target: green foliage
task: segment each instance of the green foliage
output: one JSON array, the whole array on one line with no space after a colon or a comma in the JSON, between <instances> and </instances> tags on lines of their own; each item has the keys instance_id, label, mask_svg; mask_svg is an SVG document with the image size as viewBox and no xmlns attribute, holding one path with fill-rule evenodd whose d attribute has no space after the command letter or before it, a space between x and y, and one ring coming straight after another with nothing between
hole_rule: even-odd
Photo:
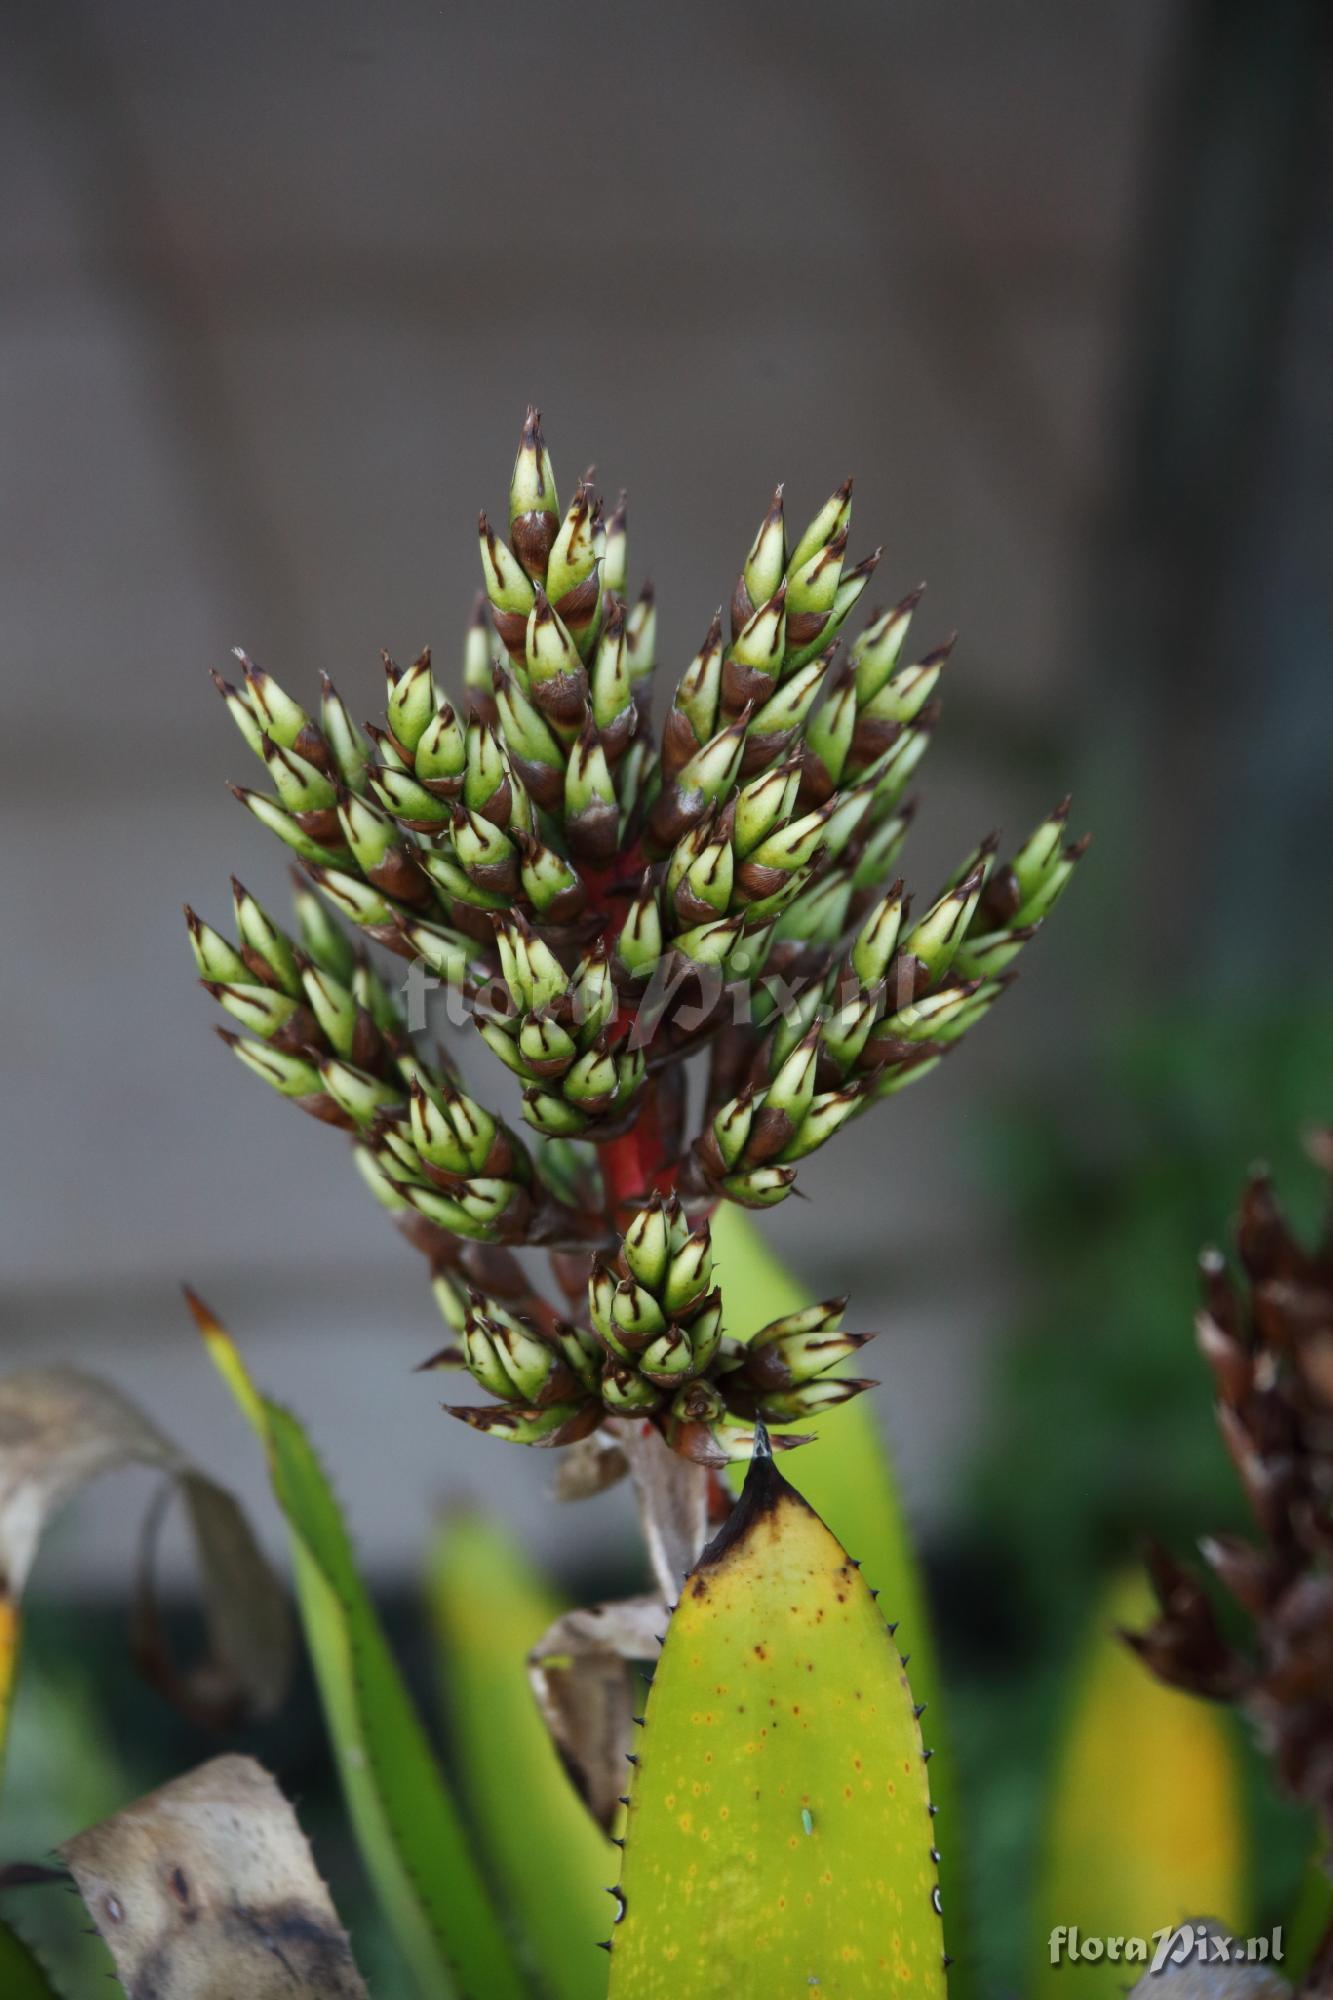
<instances>
[{"instance_id":1,"label":"green foliage","mask_svg":"<svg viewBox=\"0 0 1333 2000\"><path fill-rule=\"evenodd\" d=\"M210 1356L265 1448L273 1490L289 1526L300 1610L349 1809L363 1857L391 1930L425 2000L456 1991L470 2000L520 2000L525 1987L472 1852L471 1843L402 1681L361 1578L337 1501L301 1427L286 1410L257 1394L229 1337L196 1301L192 1301Z\"/></svg>"},{"instance_id":2,"label":"green foliage","mask_svg":"<svg viewBox=\"0 0 1333 2000\"><path fill-rule=\"evenodd\" d=\"M606 1970L592 1946L604 1931L608 1907L605 1888L616 1872L614 1850L578 1797L559 1761L528 1682L525 1658L561 1609L508 1536L492 1521L470 1514L450 1517L434 1537L428 1573L428 1595L450 1735L465 1799L491 1879L518 1926L538 1990L552 2000L594 2000L605 1991Z\"/></svg>"},{"instance_id":3,"label":"green foliage","mask_svg":"<svg viewBox=\"0 0 1333 2000\"><path fill-rule=\"evenodd\" d=\"M7 2000L62 2000L33 1952L9 1926L0 1920L0 1991Z\"/></svg>"}]
</instances>

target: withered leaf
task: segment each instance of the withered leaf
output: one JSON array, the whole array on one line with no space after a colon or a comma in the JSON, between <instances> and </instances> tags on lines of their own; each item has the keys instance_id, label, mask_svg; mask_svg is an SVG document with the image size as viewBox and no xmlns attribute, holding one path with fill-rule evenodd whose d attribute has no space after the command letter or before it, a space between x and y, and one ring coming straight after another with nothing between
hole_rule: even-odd
<instances>
[{"instance_id":1,"label":"withered leaf","mask_svg":"<svg viewBox=\"0 0 1333 2000\"><path fill-rule=\"evenodd\" d=\"M367 2000L348 1942L293 1811L268 1772L248 1757L226 1756L202 1765L64 1844L60 1851L114 1960L129 2000L351 2000Z\"/></svg>"},{"instance_id":2,"label":"withered leaf","mask_svg":"<svg viewBox=\"0 0 1333 2000\"><path fill-rule=\"evenodd\" d=\"M0 1637L11 1627L47 1521L86 1481L130 1463L159 1469L172 1481L187 1511L199 1559L210 1656L187 1674L178 1674L160 1645L146 1565L136 1623L141 1655L153 1675L195 1712L209 1719L233 1719L238 1712L272 1713L285 1691L293 1661L294 1629L286 1598L234 1497L210 1479L114 1386L73 1368L25 1369L0 1379Z\"/></svg>"},{"instance_id":3,"label":"withered leaf","mask_svg":"<svg viewBox=\"0 0 1333 2000\"><path fill-rule=\"evenodd\" d=\"M661 1599L645 1597L572 1610L556 1620L529 1654L529 1676L536 1699L558 1753L574 1785L603 1828L611 1826L624 1785L626 1755L633 1732L633 1700L629 1661L656 1661L669 1612Z\"/></svg>"}]
</instances>

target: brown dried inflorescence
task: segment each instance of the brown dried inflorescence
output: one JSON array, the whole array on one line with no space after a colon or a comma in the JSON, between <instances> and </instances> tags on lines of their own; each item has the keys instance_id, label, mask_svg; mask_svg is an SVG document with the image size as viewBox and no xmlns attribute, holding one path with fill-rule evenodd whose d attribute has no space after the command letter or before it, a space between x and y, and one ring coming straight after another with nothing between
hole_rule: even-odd
<instances>
[{"instance_id":1,"label":"brown dried inflorescence","mask_svg":"<svg viewBox=\"0 0 1333 2000\"><path fill-rule=\"evenodd\" d=\"M1327 1835L1333 1836L1333 1214L1316 1246L1308 1248L1291 1232L1265 1170L1253 1172L1243 1195L1236 1230L1237 1280L1215 1250L1202 1257L1203 1300L1196 1335L1216 1387L1218 1424L1254 1520L1253 1535L1209 1535L1199 1543L1202 1557L1241 1613L1249 1632L1242 1642L1230 1638L1199 1578L1163 1550L1153 1550L1150 1564L1161 1611L1151 1629L1129 1640L1158 1677L1191 1693L1236 1703L1248 1714L1287 1791L1318 1810ZM1312 1141L1311 1152L1326 1173L1333 1170L1333 1132Z\"/></svg>"}]
</instances>

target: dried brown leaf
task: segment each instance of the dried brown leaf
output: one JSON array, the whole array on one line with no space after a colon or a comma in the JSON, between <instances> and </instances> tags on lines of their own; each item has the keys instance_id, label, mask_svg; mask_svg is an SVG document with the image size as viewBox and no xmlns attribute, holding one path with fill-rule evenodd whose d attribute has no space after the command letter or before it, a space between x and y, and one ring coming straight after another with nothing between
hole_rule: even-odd
<instances>
[{"instance_id":1,"label":"dried brown leaf","mask_svg":"<svg viewBox=\"0 0 1333 2000\"><path fill-rule=\"evenodd\" d=\"M230 1756L210 1761L71 1840L59 1849L110 1952L129 2000L358 2000L367 1998L347 1941L294 1812L269 1774L250 1758Z\"/></svg>"},{"instance_id":2,"label":"dried brown leaf","mask_svg":"<svg viewBox=\"0 0 1333 2000\"><path fill-rule=\"evenodd\" d=\"M145 1664L154 1677L199 1714L230 1720L240 1711L270 1714L280 1702L290 1675L295 1637L286 1598L233 1495L207 1477L140 1409L110 1384L71 1368L21 1370L0 1380L0 1610L14 1616L47 1521L85 1482L131 1463L158 1469L172 1481L187 1511L199 1558L210 1656L187 1673L177 1673L160 1641L147 1574L142 1582L135 1630Z\"/></svg>"}]
</instances>

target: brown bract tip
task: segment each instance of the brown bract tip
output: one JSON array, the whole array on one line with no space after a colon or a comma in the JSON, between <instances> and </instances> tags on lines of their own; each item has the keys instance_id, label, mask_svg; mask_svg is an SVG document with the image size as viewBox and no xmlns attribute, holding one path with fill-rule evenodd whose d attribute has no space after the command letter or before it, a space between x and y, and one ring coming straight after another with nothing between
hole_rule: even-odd
<instances>
[{"instance_id":1,"label":"brown bract tip","mask_svg":"<svg viewBox=\"0 0 1333 2000\"><path fill-rule=\"evenodd\" d=\"M779 1508L789 1503L812 1512L808 1504L777 1469L772 1453L772 1444L763 1425L755 1423L756 1447L749 1466L741 1495L721 1529L700 1555L692 1575L717 1565L763 1520L775 1514Z\"/></svg>"}]
</instances>

